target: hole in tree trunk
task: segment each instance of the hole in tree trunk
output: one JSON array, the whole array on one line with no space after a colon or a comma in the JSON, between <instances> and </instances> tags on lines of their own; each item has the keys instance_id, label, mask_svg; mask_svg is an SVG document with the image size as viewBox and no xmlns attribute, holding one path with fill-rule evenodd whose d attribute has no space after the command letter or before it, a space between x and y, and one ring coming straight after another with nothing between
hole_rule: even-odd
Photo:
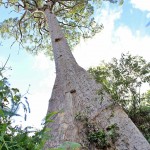
<instances>
[{"instance_id":1,"label":"hole in tree trunk","mask_svg":"<svg viewBox=\"0 0 150 150\"><path fill-rule=\"evenodd\" d=\"M59 42L61 39L62 38L57 38L56 37L55 42Z\"/></svg>"},{"instance_id":2,"label":"hole in tree trunk","mask_svg":"<svg viewBox=\"0 0 150 150\"><path fill-rule=\"evenodd\" d=\"M76 91L77 90L73 89L69 92L72 93L76 93Z\"/></svg>"}]
</instances>

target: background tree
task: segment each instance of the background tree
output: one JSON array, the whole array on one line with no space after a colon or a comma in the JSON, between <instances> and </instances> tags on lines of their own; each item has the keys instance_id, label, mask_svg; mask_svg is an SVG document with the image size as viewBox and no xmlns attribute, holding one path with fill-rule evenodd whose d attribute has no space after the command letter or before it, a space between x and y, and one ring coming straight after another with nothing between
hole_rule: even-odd
<instances>
[{"instance_id":1,"label":"background tree","mask_svg":"<svg viewBox=\"0 0 150 150\"><path fill-rule=\"evenodd\" d=\"M120 59L113 58L112 62L108 63L103 63L99 66L94 68L90 68L88 71L92 74L97 82L102 83L102 84L105 89L112 97L115 101L121 105L132 120L142 132L150 143L150 107L149 90L145 92L145 86L150 85L150 63L146 61L143 57L137 56L132 56L129 54L122 54Z\"/></svg>"}]
</instances>

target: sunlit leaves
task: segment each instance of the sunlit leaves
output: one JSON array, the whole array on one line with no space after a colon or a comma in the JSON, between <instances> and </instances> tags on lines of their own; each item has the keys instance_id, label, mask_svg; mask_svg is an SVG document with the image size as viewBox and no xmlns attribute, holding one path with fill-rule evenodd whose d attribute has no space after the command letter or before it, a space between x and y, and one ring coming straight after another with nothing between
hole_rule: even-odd
<instances>
[{"instance_id":1,"label":"sunlit leaves","mask_svg":"<svg viewBox=\"0 0 150 150\"><path fill-rule=\"evenodd\" d=\"M62 17L61 13L59 14L58 15L58 16L61 15L60 18L58 18L62 27L65 26L67 26L67 28L72 27L73 32L75 32L75 33L76 37L84 36L82 37L86 38L91 37L101 30L102 28L102 26L97 24L92 16L94 13L94 8L92 4L87 2L88 1L82 1L82 3L77 4L72 8L74 9L68 9L66 13L64 12ZM79 31L81 33L76 35ZM66 11L65 9L61 11ZM77 38L78 39L80 38Z\"/></svg>"},{"instance_id":2,"label":"sunlit leaves","mask_svg":"<svg viewBox=\"0 0 150 150\"><path fill-rule=\"evenodd\" d=\"M145 83L146 83L150 84L150 63L146 63L146 62L142 57L136 56L132 56L128 54L124 55L123 53L122 56L120 60L118 60L114 58L112 62L107 64L105 63L100 66L96 68L92 68L89 70L94 76L97 82L98 82L102 83L104 87L111 95L113 99L120 103L123 107L128 108L129 108L129 106L138 108L142 101L141 97L142 95L141 89L143 88L144 84Z\"/></svg>"},{"instance_id":3,"label":"sunlit leaves","mask_svg":"<svg viewBox=\"0 0 150 150\"><path fill-rule=\"evenodd\" d=\"M99 66L95 68L91 68L90 67L89 72L93 75L97 82L101 83L103 85L103 89L110 94L113 100L121 105L128 114L131 119L135 123L145 136L150 143L150 134L149 136L150 130L150 91L145 92L144 90L146 85L150 85L150 63L146 62L146 61L143 57L137 56L132 56L129 54L122 54L121 58L119 60L115 58L109 63L103 63Z\"/></svg>"},{"instance_id":4,"label":"sunlit leaves","mask_svg":"<svg viewBox=\"0 0 150 150\"><path fill-rule=\"evenodd\" d=\"M43 10L42 9L46 1L39 0L39 1L32 0L30 1L26 0L22 1L18 0L5 0L7 1L2 1L3 5L7 8L11 6L12 9L18 13L19 18L11 18L7 19L3 22L0 25L0 33L3 38L7 38L14 37L14 43L19 41L19 46L24 48L28 51L34 54L36 54L40 51L44 51L44 53L51 55L51 51L52 47L51 46L50 37L47 29L48 29L45 17L42 12ZM101 7L101 0L94 0L90 1L86 0L80 0L66 1L54 0L55 3L52 8L51 7L53 13L57 16L59 22L64 32L69 44L71 48L78 44L80 40L80 37L88 38L93 36L100 31L104 27L101 25L96 23L94 14L95 10L94 7L97 6Z\"/></svg>"}]
</instances>

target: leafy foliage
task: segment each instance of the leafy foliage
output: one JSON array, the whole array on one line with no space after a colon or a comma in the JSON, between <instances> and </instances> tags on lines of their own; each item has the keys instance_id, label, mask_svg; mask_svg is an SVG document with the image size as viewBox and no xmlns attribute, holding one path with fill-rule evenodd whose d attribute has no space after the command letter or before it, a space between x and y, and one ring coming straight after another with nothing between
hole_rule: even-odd
<instances>
[{"instance_id":1,"label":"leafy foliage","mask_svg":"<svg viewBox=\"0 0 150 150\"><path fill-rule=\"evenodd\" d=\"M94 35L104 27L95 21L95 17L94 14L96 10L93 8L96 6L100 8L102 0L91 0L93 1L85 0L51 0L52 4L48 6L48 1L44 0L29 0L31 1L25 0L0 0L0 6L7 8L11 11L15 12L15 16L13 13L12 17L7 19L0 23L0 33L1 37L5 39L12 37L14 38L14 43L19 41L19 45L34 54L40 51L43 51L51 56L51 42L49 36L48 28L46 18L44 13L45 9L49 7L50 11L56 15L59 22L64 32L70 46L72 47L79 43L80 37L88 38ZM115 1L108 0L112 3Z\"/></svg>"},{"instance_id":2,"label":"leafy foliage","mask_svg":"<svg viewBox=\"0 0 150 150\"><path fill-rule=\"evenodd\" d=\"M44 127L42 130L38 131L34 129L31 127L27 127L24 129L17 125L16 126L12 123L14 123L14 117L22 115L18 114L18 109L22 109L23 108L25 114L24 119L26 120L27 113L30 112L29 104L27 100L27 97L21 95L19 89L15 88L11 88L11 86L9 83L7 78L3 75L5 71L7 71L6 65L8 60L7 60L4 66L0 67L0 150L41 150L47 137L45 134L47 129ZM50 121L49 117L50 117L56 113L52 113L44 120L46 120L44 124L46 124L48 120L49 121ZM30 133L34 134L32 135L34 136L29 136ZM24 99L24 103L23 101L22 99Z\"/></svg>"},{"instance_id":3,"label":"leafy foliage","mask_svg":"<svg viewBox=\"0 0 150 150\"><path fill-rule=\"evenodd\" d=\"M145 59L139 56L132 56L129 54L122 54L121 58L118 61L115 57L112 62L108 63L104 63L104 62L99 66L95 68L90 68L89 71L94 77L96 81L102 84L104 89L105 90L110 94L113 100L114 100L121 105L133 121L142 132L150 143L150 98L150 93L149 89L148 91L144 93L143 90L146 85L150 85L150 63L147 63Z\"/></svg>"},{"instance_id":4,"label":"leafy foliage","mask_svg":"<svg viewBox=\"0 0 150 150\"><path fill-rule=\"evenodd\" d=\"M117 132L118 128L116 124L113 124L107 127L107 130L105 130L98 128L96 124L94 123L87 122L86 125L87 138L90 143L90 144L94 144L96 148L101 149L105 149L109 147L114 143L115 143L115 142L119 136Z\"/></svg>"},{"instance_id":5,"label":"leafy foliage","mask_svg":"<svg viewBox=\"0 0 150 150\"><path fill-rule=\"evenodd\" d=\"M115 143L115 142L119 136L118 132L116 131L119 129L117 125L118 124L112 124L107 127L105 131L104 129L99 127L99 126L96 122L92 121L84 114L80 112L75 116L76 121L82 122L84 129L85 136L86 138L84 140L84 148L88 149L89 147L93 146L97 148L98 149L106 149Z\"/></svg>"},{"instance_id":6,"label":"leafy foliage","mask_svg":"<svg viewBox=\"0 0 150 150\"><path fill-rule=\"evenodd\" d=\"M5 66L0 68L0 109L1 113L0 117L5 118L5 117L9 119L13 116L19 116L19 114L17 114L18 109L22 106L24 110L25 114L24 119L26 120L27 111L28 112L30 112L29 104L27 100L27 97L23 96L22 97L19 91L19 89L15 88L11 88L7 78L3 76L3 72L6 71ZM22 100L22 99L24 99L24 104Z\"/></svg>"},{"instance_id":7,"label":"leafy foliage","mask_svg":"<svg viewBox=\"0 0 150 150\"><path fill-rule=\"evenodd\" d=\"M101 130L98 130L98 131L90 133L89 132L88 138L91 143L95 143L97 148L106 148L108 144L107 141L105 131Z\"/></svg>"}]
</instances>

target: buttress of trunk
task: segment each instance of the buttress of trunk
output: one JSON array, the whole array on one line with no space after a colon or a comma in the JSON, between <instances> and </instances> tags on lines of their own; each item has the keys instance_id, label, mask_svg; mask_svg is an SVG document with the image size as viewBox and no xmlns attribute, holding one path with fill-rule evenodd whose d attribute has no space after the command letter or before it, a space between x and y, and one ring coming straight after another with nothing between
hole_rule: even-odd
<instances>
[{"instance_id":1,"label":"buttress of trunk","mask_svg":"<svg viewBox=\"0 0 150 150\"><path fill-rule=\"evenodd\" d=\"M103 87L99 84L97 84L93 78L82 68L77 64L70 50L66 40L60 28L57 20L54 14L50 13L48 9L45 12L47 20L51 37L55 62L56 66L56 78L48 108L48 113L55 111L60 112L53 118L55 122L47 124L47 128L51 128L50 134L53 136L45 144L44 150L51 148L56 147L66 141L78 142L82 145L82 149L96 150L101 148L97 147L95 143L94 144L87 139L87 131L89 127L85 126L85 122L88 117L88 122L86 122L90 125L94 124L98 129L102 129L107 132L110 126L116 125L118 129L117 130L118 137L107 148L107 150L113 150L111 149L120 150L150 150L150 146L149 144L138 129L128 117L121 107L114 103L110 96L105 92L103 91Z\"/></svg>"}]
</instances>

